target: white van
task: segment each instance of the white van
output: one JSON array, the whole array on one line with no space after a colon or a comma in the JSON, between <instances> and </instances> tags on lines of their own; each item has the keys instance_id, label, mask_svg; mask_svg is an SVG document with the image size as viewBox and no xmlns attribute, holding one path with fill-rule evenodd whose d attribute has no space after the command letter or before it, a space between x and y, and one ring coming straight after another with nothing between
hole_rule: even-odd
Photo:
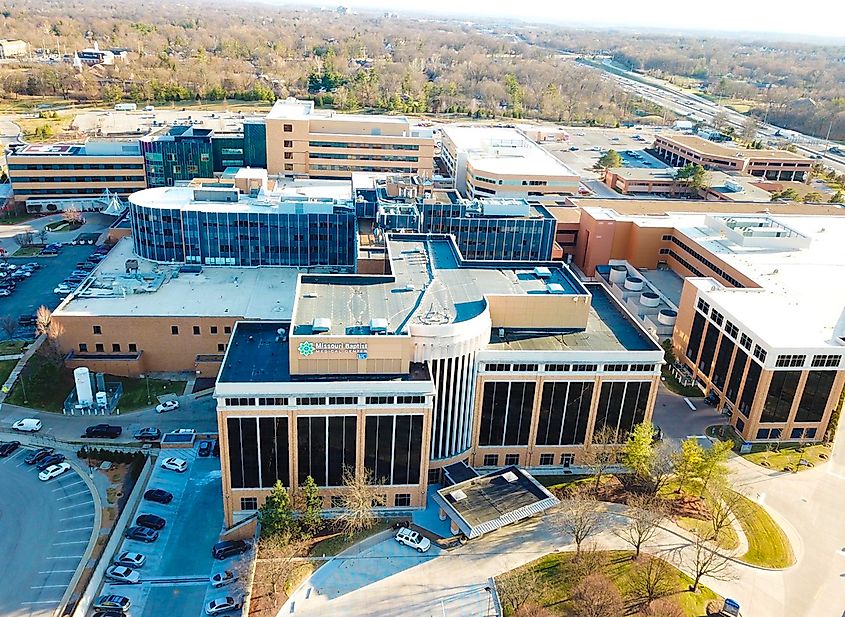
<instances>
[{"instance_id":1,"label":"white van","mask_svg":"<svg viewBox=\"0 0 845 617\"><path fill-rule=\"evenodd\" d=\"M42 427L42 423L40 419L29 418L27 419L22 419L14 423L11 427L15 430L23 432L35 432L39 431Z\"/></svg>"}]
</instances>

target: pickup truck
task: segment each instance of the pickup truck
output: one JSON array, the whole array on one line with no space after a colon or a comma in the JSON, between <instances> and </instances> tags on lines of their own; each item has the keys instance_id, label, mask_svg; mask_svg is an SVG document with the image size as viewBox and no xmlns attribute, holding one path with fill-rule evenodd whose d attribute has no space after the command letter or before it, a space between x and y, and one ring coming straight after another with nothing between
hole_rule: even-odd
<instances>
[{"instance_id":1,"label":"pickup truck","mask_svg":"<svg viewBox=\"0 0 845 617\"><path fill-rule=\"evenodd\" d=\"M122 432L122 427L108 424L98 424L86 428L85 434L82 435L83 438L116 438L120 436Z\"/></svg>"}]
</instances>

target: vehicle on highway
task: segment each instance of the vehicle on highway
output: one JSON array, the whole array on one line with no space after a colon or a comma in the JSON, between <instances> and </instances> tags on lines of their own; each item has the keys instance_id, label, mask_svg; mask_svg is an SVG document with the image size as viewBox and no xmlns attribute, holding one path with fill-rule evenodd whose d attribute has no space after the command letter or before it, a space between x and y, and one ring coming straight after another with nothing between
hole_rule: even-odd
<instances>
[{"instance_id":1,"label":"vehicle on highway","mask_svg":"<svg viewBox=\"0 0 845 617\"><path fill-rule=\"evenodd\" d=\"M222 560L233 556L242 554L250 550L251 545L248 541L242 540L231 540L229 541L223 541L216 544L212 547L212 555L215 559Z\"/></svg>"},{"instance_id":2,"label":"vehicle on highway","mask_svg":"<svg viewBox=\"0 0 845 617\"><path fill-rule=\"evenodd\" d=\"M71 465L67 462L63 462L53 465L52 465L39 473L39 480L44 481L48 481L61 475L71 469Z\"/></svg>"},{"instance_id":3,"label":"vehicle on highway","mask_svg":"<svg viewBox=\"0 0 845 617\"><path fill-rule=\"evenodd\" d=\"M17 421L12 425L12 429L23 432L36 432L42 429L42 423L40 419L30 418L26 418Z\"/></svg>"},{"instance_id":4,"label":"vehicle on highway","mask_svg":"<svg viewBox=\"0 0 845 617\"><path fill-rule=\"evenodd\" d=\"M156 413L164 413L168 412L173 411L179 408L179 402L175 400L168 400L163 402L156 406Z\"/></svg>"},{"instance_id":5,"label":"vehicle on highway","mask_svg":"<svg viewBox=\"0 0 845 617\"><path fill-rule=\"evenodd\" d=\"M165 490L161 489L151 489L144 492L143 498L149 501L158 502L156 503L166 504L171 502L174 496L169 492Z\"/></svg>"},{"instance_id":6,"label":"vehicle on highway","mask_svg":"<svg viewBox=\"0 0 845 617\"><path fill-rule=\"evenodd\" d=\"M114 565L132 567L130 568L137 569L144 566L146 559L145 555L136 552L124 551L114 560Z\"/></svg>"},{"instance_id":7,"label":"vehicle on highway","mask_svg":"<svg viewBox=\"0 0 845 617\"><path fill-rule=\"evenodd\" d=\"M187 462L183 459L178 458L174 457L168 457L162 461L160 467L162 468L181 473L187 471Z\"/></svg>"},{"instance_id":8,"label":"vehicle on highway","mask_svg":"<svg viewBox=\"0 0 845 617\"><path fill-rule=\"evenodd\" d=\"M221 572L217 573L210 577L210 583L216 590L237 581L239 577L237 570L226 570Z\"/></svg>"},{"instance_id":9,"label":"vehicle on highway","mask_svg":"<svg viewBox=\"0 0 845 617\"><path fill-rule=\"evenodd\" d=\"M141 574L128 567L120 565L116 566L111 566L106 570L105 577L114 582L132 584L139 583Z\"/></svg>"},{"instance_id":10,"label":"vehicle on highway","mask_svg":"<svg viewBox=\"0 0 845 617\"><path fill-rule=\"evenodd\" d=\"M166 525L166 520L160 516L149 514L141 514L136 518L135 525L145 527L156 530L162 530Z\"/></svg>"},{"instance_id":11,"label":"vehicle on highway","mask_svg":"<svg viewBox=\"0 0 845 617\"><path fill-rule=\"evenodd\" d=\"M206 605L205 610L206 614L211 615L216 615L237 609L240 609L242 605L242 598L239 596L222 596L212 600Z\"/></svg>"},{"instance_id":12,"label":"vehicle on highway","mask_svg":"<svg viewBox=\"0 0 845 617\"><path fill-rule=\"evenodd\" d=\"M198 457L207 457L211 455L213 447L211 441L205 440L199 443L198 452Z\"/></svg>"},{"instance_id":13,"label":"vehicle on highway","mask_svg":"<svg viewBox=\"0 0 845 617\"><path fill-rule=\"evenodd\" d=\"M51 447L44 447L37 450L28 455L24 460L25 463L29 465L34 465L38 463L48 456L52 455L55 450Z\"/></svg>"},{"instance_id":14,"label":"vehicle on highway","mask_svg":"<svg viewBox=\"0 0 845 617\"><path fill-rule=\"evenodd\" d=\"M20 442L16 441L6 442L0 443L0 457L7 457L16 451L20 445Z\"/></svg>"},{"instance_id":15,"label":"vehicle on highway","mask_svg":"<svg viewBox=\"0 0 845 617\"><path fill-rule=\"evenodd\" d=\"M65 460L65 456L61 454L55 453L42 459L35 467L40 471L42 471L53 465L59 464Z\"/></svg>"},{"instance_id":16,"label":"vehicle on highway","mask_svg":"<svg viewBox=\"0 0 845 617\"><path fill-rule=\"evenodd\" d=\"M141 441L158 441L161 437L161 431L156 427L145 427L134 433L134 439Z\"/></svg>"},{"instance_id":17,"label":"vehicle on highway","mask_svg":"<svg viewBox=\"0 0 845 617\"><path fill-rule=\"evenodd\" d=\"M397 542L413 548L419 552L423 553L429 550L431 546L430 540L416 531L403 527L394 536Z\"/></svg>"},{"instance_id":18,"label":"vehicle on highway","mask_svg":"<svg viewBox=\"0 0 845 617\"><path fill-rule=\"evenodd\" d=\"M146 527L138 526L132 526L127 529L125 533L126 538L147 543L155 542L159 536L158 531Z\"/></svg>"},{"instance_id":19,"label":"vehicle on highway","mask_svg":"<svg viewBox=\"0 0 845 617\"><path fill-rule=\"evenodd\" d=\"M83 438L98 438L102 437L107 438L116 438L122 434L122 427L114 425L104 424L98 424L86 428L85 434L82 435Z\"/></svg>"},{"instance_id":20,"label":"vehicle on highway","mask_svg":"<svg viewBox=\"0 0 845 617\"><path fill-rule=\"evenodd\" d=\"M118 609L126 612L131 606L131 600L127 597L115 594L110 594L101 596L94 602L93 607L95 610L104 609Z\"/></svg>"}]
</instances>

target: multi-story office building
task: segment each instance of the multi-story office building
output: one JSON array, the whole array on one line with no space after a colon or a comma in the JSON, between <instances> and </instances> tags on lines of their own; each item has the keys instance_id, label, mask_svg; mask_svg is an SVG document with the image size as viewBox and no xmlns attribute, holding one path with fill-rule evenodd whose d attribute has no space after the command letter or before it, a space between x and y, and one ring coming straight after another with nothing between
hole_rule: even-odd
<instances>
[{"instance_id":1,"label":"multi-story office building","mask_svg":"<svg viewBox=\"0 0 845 617\"><path fill-rule=\"evenodd\" d=\"M674 167L681 167L687 164L698 164L708 168L739 172L776 181L808 181L813 161L804 155L783 150L763 149L743 149L731 147L690 135L656 135L653 148L658 156Z\"/></svg>"},{"instance_id":2,"label":"multi-story office building","mask_svg":"<svg viewBox=\"0 0 845 617\"><path fill-rule=\"evenodd\" d=\"M28 45L25 41L19 40L8 40L4 39L0 41L0 59L12 59L26 56L28 52Z\"/></svg>"},{"instance_id":3,"label":"multi-story office building","mask_svg":"<svg viewBox=\"0 0 845 617\"><path fill-rule=\"evenodd\" d=\"M173 186L178 182L188 181L197 178L213 178L214 166L212 152L212 130L185 125L178 125L161 129L140 139L141 148L146 165L147 186L151 188Z\"/></svg>"},{"instance_id":4,"label":"multi-story office building","mask_svg":"<svg viewBox=\"0 0 845 617\"><path fill-rule=\"evenodd\" d=\"M269 174L321 178L350 178L354 172L406 173L428 177L432 176L434 143L432 138L418 131L407 118L398 116L341 114L330 111L315 110L313 101L288 99L277 101L265 120L267 167Z\"/></svg>"},{"instance_id":5,"label":"multi-story office building","mask_svg":"<svg viewBox=\"0 0 845 617\"><path fill-rule=\"evenodd\" d=\"M245 194L237 186L224 182L212 182L196 186L146 189L130 196L129 204L135 253L153 261L235 266L277 266L320 267L339 270L354 270L356 258L356 216L349 183L340 181L291 181L268 184L264 175L261 188Z\"/></svg>"},{"instance_id":6,"label":"multi-story office building","mask_svg":"<svg viewBox=\"0 0 845 617\"><path fill-rule=\"evenodd\" d=\"M577 194L580 181L579 175L516 129L492 127L448 125L442 128L442 146L441 155L449 173L454 180L454 186L464 197L473 198L494 197L524 199L549 203L562 201L566 195Z\"/></svg>"},{"instance_id":7,"label":"multi-story office building","mask_svg":"<svg viewBox=\"0 0 845 617\"><path fill-rule=\"evenodd\" d=\"M705 213L669 214L660 217L620 214L610 205L601 208L583 207L576 260L589 275L600 265L619 259L641 269L643 277L649 278L678 305L673 341L676 356L704 391L716 394L719 407L731 413L730 423L746 441L815 441L823 438L845 383L845 327L841 318L845 304L845 288L837 282L845 261L840 241L845 233L845 218L841 209L789 206L765 212L710 214Z\"/></svg>"},{"instance_id":8,"label":"multi-story office building","mask_svg":"<svg viewBox=\"0 0 845 617\"><path fill-rule=\"evenodd\" d=\"M73 198L88 199L101 195L107 190L122 197L145 187L144 162L137 141L97 141L80 144L33 144L11 149L7 154L8 173L16 202L23 203L37 200L39 211L55 211L61 209L59 202Z\"/></svg>"},{"instance_id":9,"label":"multi-story office building","mask_svg":"<svg viewBox=\"0 0 845 617\"><path fill-rule=\"evenodd\" d=\"M610 425L621 442L634 425L650 417L663 355L661 349L599 284L582 285L561 263L541 262L535 267L504 262L479 264L464 260L450 235L388 234L384 275L299 275L291 323L238 323L216 385L226 521L230 523L258 508L276 480L295 490L310 474L319 485L327 507L337 507L343 467L368 468L382 483L388 509L424 506L427 483L439 481L443 467L462 460L482 469L510 465L551 469L577 465L579 453L597 429Z\"/></svg>"},{"instance_id":10,"label":"multi-story office building","mask_svg":"<svg viewBox=\"0 0 845 617\"><path fill-rule=\"evenodd\" d=\"M249 167L260 168L267 168L267 159L266 126L263 118L259 119L245 119L243 126L244 146L244 165Z\"/></svg>"}]
</instances>

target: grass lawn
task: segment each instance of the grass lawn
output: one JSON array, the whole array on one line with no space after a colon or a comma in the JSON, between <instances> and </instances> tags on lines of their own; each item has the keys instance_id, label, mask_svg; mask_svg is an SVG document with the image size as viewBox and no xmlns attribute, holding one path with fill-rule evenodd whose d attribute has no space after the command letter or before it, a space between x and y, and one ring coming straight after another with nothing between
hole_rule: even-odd
<instances>
[{"instance_id":1,"label":"grass lawn","mask_svg":"<svg viewBox=\"0 0 845 617\"><path fill-rule=\"evenodd\" d=\"M44 246L38 245L34 245L32 246L21 247L15 251L15 253L11 256L16 257L26 257L35 256L39 254L43 247Z\"/></svg>"},{"instance_id":2,"label":"grass lawn","mask_svg":"<svg viewBox=\"0 0 845 617\"><path fill-rule=\"evenodd\" d=\"M8 340L0 342L0 356L5 355L17 354L22 352L28 344L28 341L20 340Z\"/></svg>"},{"instance_id":3,"label":"grass lawn","mask_svg":"<svg viewBox=\"0 0 845 617\"><path fill-rule=\"evenodd\" d=\"M0 384L5 383L17 363L17 360L2 360L0 363Z\"/></svg>"},{"instance_id":4,"label":"grass lawn","mask_svg":"<svg viewBox=\"0 0 845 617\"><path fill-rule=\"evenodd\" d=\"M749 546L748 552L739 559L754 565L772 568L784 568L793 564L795 560L793 552L787 537L783 531L765 510L758 504L740 495L739 503L733 510L746 536Z\"/></svg>"},{"instance_id":5,"label":"grass lawn","mask_svg":"<svg viewBox=\"0 0 845 617\"><path fill-rule=\"evenodd\" d=\"M30 360L5 401L15 405L22 405L53 412L61 412L64 400L74 386L72 372L66 369L62 369L46 361L36 353Z\"/></svg>"},{"instance_id":6,"label":"grass lawn","mask_svg":"<svg viewBox=\"0 0 845 617\"><path fill-rule=\"evenodd\" d=\"M374 535L380 532L391 528L394 522L392 519L379 519L374 526L348 538L343 533L338 533L329 537L313 545L309 552L309 556L331 556L336 555L354 544Z\"/></svg>"},{"instance_id":7,"label":"grass lawn","mask_svg":"<svg viewBox=\"0 0 845 617\"><path fill-rule=\"evenodd\" d=\"M691 517L682 517L675 518L675 522L682 528L691 532L696 532L703 536L708 537L712 536L712 528L709 522L707 521ZM739 540L735 530L731 525L722 530L716 544L726 550L734 550L739 547Z\"/></svg>"},{"instance_id":8,"label":"grass lawn","mask_svg":"<svg viewBox=\"0 0 845 617\"><path fill-rule=\"evenodd\" d=\"M797 446L781 447L777 452L764 450L742 455L747 461L775 470L783 470L787 468L800 471L825 463L830 455L831 449L824 445L819 444L805 447ZM797 465L801 459L806 460L810 465Z\"/></svg>"},{"instance_id":9,"label":"grass lawn","mask_svg":"<svg viewBox=\"0 0 845 617\"><path fill-rule=\"evenodd\" d=\"M58 232L66 232L73 231L82 227L82 223L76 222L71 222L60 220L48 224L44 227L47 231Z\"/></svg>"},{"instance_id":10,"label":"grass lawn","mask_svg":"<svg viewBox=\"0 0 845 617\"><path fill-rule=\"evenodd\" d=\"M122 383L124 390L119 402L121 412L131 411L157 404L157 396L168 394L183 395L187 381L176 381L153 379L142 379L112 376L106 376L106 381L117 381ZM148 385L149 389L150 402L148 405Z\"/></svg>"},{"instance_id":11,"label":"grass lawn","mask_svg":"<svg viewBox=\"0 0 845 617\"><path fill-rule=\"evenodd\" d=\"M696 398L700 398L704 396L701 390L696 386L683 386L672 373L665 366L662 369L662 384L670 391L684 397Z\"/></svg>"},{"instance_id":12,"label":"grass lawn","mask_svg":"<svg viewBox=\"0 0 845 617\"><path fill-rule=\"evenodd\" d=\"M0 219L0 225L15 225L30 221L34 219L33 215L29 214L22 214L20 215L10 214L8 215L3 215Z\"/></svg>"},{"instance_id":13,"label":"grass lawn","mask_svg":"<svg viewBox=\"0 0 845 617\"><path fill-rule=\"evenodd\" d=\"M548 608L552 614L567 616L571 614L571 595L578 582L577 567L573 567L575 552L549 554L523 567L535 570L539 575L539 581L529 601ZM603 561L598 569L615 583L625 602L627 615L634 614L641 602L640 598L632 597L632 577L638 563L632 560L633 551L607 551L599 553ZM681 608L685 617L701 617L706 615L706 606L708 602L721 599L715 593L701 585L696 593L688 591L691 579L675 568L672 568L672 586L674 591L669 597L675 600ZM514 570L497 577L496 581L499 586L518 571ZM510 615L509 606L505 611L505 615Z\"/></svg>"}]
</instances>

